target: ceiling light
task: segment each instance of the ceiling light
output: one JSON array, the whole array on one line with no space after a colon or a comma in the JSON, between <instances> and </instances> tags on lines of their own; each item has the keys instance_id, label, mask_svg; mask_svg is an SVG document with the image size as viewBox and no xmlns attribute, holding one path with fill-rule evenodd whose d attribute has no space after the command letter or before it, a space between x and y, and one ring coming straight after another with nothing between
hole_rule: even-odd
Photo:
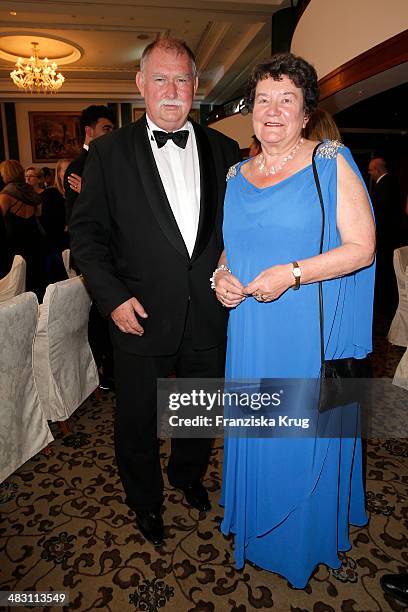
<instances>
[{"instance_id":1,"label":"ceiling light","mask_svg":"<svg viewBox=\"0 0 408 612\"><path fill-rule=\"evenodd\" d=\"M40 59L38 53L38 43L32 42L32 56L24 63L23 58L18 58L16 65L16 69L11 72L10 76L14 84L19 88L23 90L33 92L34 90L38 93L56 92L62 85L65 79L61 73L57 73L58 67L55 62L51 62L46 58Z\"/></svg>"}]
</instances>

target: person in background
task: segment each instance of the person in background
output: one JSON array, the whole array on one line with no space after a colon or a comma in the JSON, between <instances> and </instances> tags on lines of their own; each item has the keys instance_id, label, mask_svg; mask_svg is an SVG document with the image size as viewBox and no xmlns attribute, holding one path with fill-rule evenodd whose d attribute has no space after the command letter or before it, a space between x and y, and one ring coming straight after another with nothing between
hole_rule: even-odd
<instances>
[{"instance_id":1,"label":"person in background","mask_svg":"<svg viewBox=\"0 0 408 612\"><path fill-rule=\"evenodd\" d=\"M47 247L47 273L48 283L53 283L67 278L66 272L63 263L61 253L67 246L67 233L65 230L65 214L64 199L56 188L49 185L49 180L53 179L54 173L47 167L41 169L31 166L25 169L25 179L41 197L42 204L41 209L40 223L44 230L46 235Z\"/></svg>"},{"instance_id":2,"label":"person in background","mask_svg":"<svg viewBox=\"0 0 408 612\"><path fill-rule=\"evenodd\" d=\"M82 111L80 122L81 133L84 139L81 153L71 162L66 171L64 181L66 220L68 227L73 207L78 196L78 191L71 188L68 178L71 174L75 174L77 177L81 177L84 169L88 153L90 143L94 140L112 131L114 127L114 117L112 112L107 106L101 105L91 105Z\"/></svg>"},{"instance_id":3,"label":"person in background","mask_svg":"<svg viewBox=\"0 0 408 612\"><path fill-rule=\"evenodd\" d=\"M43 190L41 194L42 206L42 211L40 219L41 223L46 233L48 249L47 265L48 275L48 282L53 283L68 278L62 258L62 251L68 248L68 234L66 230L65 217L65 204L64 197L57 186L61 183L57 179L58 173L65 163L65 167L70 163L69 160L59 160L57 167L55 186L49 187Z\"/></svg>"},{"instance_id":4,"label":"person in background","mask_svg":"<svg viewBox=\"0 0 408 612\"><path fill-rule=\"evenodd\" d=\"M44 174L41 168L37 168L32 166L25 168L25 179L28 184L32 186L32 187L36 193L41 194L44 190Z\"/></svg>"},{"instance_id":5,"label":"person in background","mask_svg":"<svg viewBox=\"0 0 408 612\"><path fill-rule=\"evenodd\" d=\"M334 141L342 142L341 136L338 128L332 116L328 112L318 107L312 114L309 119L304 130L304 137L313 141L323 141L327 139Z\"/></svg>"},{"instance_id":6,"label":"person in background","mask_svg":"<svg viewBox=\"0 0 408 612\"><path fill-rule=\"evenodd\" d=\"M92 141L111 132L114 128L114 117L112 111L105 105L91 105L83 110L80 119L81 132L84 139L82 150L78 157L71 162L65 172L64 181L66 224L69 228L72 211L81 189L81 179L88 156L89 146ZM90 312L88 331L89 342L98 368L100 380L100 388L107 391L114 388L113 361L113 351L108 329L108 320L102 316L93 302ZM71 252L70 265L77 270L76 263Z\"/></svg>"},{"instance_id":7,"label":"person in background","mask_svg":"<svg viewBox=\"0 0 408 612\"><path fill-rule=\"evenodd\" d=\"M43 167L42 170L44 178L44 188L46 189L54 186L55 180L55 170L48 167Z\"/></svg>"},{"instance_id":8,"label":"person in background","mask_svg":"<svg viewBox=\"0 0 408 612\"><path fill-rule=\"evenodd\" d=\"M398 290L393 265L393 250L401 245L401 229L404 225L403 214L397 182L393 175L389 172L386 160L382 156L378 156L369 161L368 172L372 180L372 198L376 221L377 247L377 259L375 305L385 318L389 325L395 312L398 302Z\"/></svg>"},{"instance_id":9,"label":"person in background","mask_svg":"<svg viewBox=\"0 0 408 612\"><path fill-rule=\"evenodd\" d=\"M61 159L56 163L55 176L55 181L54 186L65 199L65 195L64 182L65 173L72 160L66 159Z\"/></svg>"},{"instance_id":10,"label":"person in background","mask_svg":"<svg viewBox=\"0 0 408 612\"><path fill-rule=\"evenodd\" d=\"M261 149L261 144L256 136L253 133L251 143L249 149L248 157L254 157L260 153Z\"/></svg>"},{"instance_id":11,"label":"person in background","mask_svg":"<svg viewBox=\"0 0 408 612\"><path fill-rule=\"evenodd\" d=\"M10 270L12 265L13 259L13 254L10 248L3 216L4 215L0 214L0 279L4 277ZM0 192L5 185L0 173Z\"/></svg>"},{"instance_id":12,"label":"person in background","mask_svg":"<svg viewBox=\"0 0 408 612\"><path fill-rule=\"evenodd\" d=\"M344 357L364 358L372 349L372 305L374 278L375 229L367 191L350 151L336 140L319 143L302 138L302 133L317 105L319 95L316 71L307 61L290 53L282 53L254 66L248 88L248 105L252 112L254 130L263 150L257 156L230 168L225 199L223 230L225 249L213 276L217 298L230 311L228 331L226 381L258 381L258 388L271 378L272 387L286 379L296 380L296 393L282 396L280 408L273 411L270 416L289 415L318 417L315 398L305 394L300 379L317 381L321 369L319 295L319 281L323 286L324 304L323 317L325 359ZM335 407L329 414L327 437L319 436L313 425L307 437L296 435L296 428L265 431L257 437L244 431L243 435L224 436L223 502L224 516L221 528L225 535L234 534L236 566L241 569L247 560L262 568L282 575L296 588L304 588L319 562L338 569L341 565L339 553L350 549L349 524L364 526L367 521L363 480L361 439L358 433L358 404L349 404L347 415L352 423L344 439L331 424L343 418L342 408ZM320 255L322 216L312 165L313 151L322 191L325 215L323 250Z\"/></svg>"},{"instance_id":13,"label":"person in background","mask_svg":"<svg viewBox=\"0 0 408 612\"><path fill-rule=\"evenodd\" d=\"M0 214L0 279L7 275L11 268L13 260L13 254L10 248L5 224L4 219L2 214Z\"/></svg>"},{"instance_id":14,"label":"person in background","mask_svg":"<svg viewBox=\"0 0 408 612\"><path fill-rule=\"evenodd\" d=\"M7 236L12 253L21 255L26 260L26 290L35 292L41 303L48 282L47 273L47 246L45 232L39 221L42 201L40 194L36 192L32 186L25 181L24 170L20 163L16 160L5 160L0 165L0 172L5 185L0 194L0 209L5 221Z\"/></svg>"}]
</instances>

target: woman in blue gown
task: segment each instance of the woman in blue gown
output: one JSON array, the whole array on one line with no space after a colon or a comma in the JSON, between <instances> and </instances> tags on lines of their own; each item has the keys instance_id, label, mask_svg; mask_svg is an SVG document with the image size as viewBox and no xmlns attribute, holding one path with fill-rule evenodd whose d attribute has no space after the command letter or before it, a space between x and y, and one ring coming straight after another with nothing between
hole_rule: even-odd
<instances>
[{"instance_id":1,"label":"woman in blue gown","mask_svg":"<svg viewBox=\"0 0 408 612\"><path fill-rule=\"evenodd\" d=\"M256 157L236 165L229 172L224 214L224 252L213 279L217 297L230 311L228 334L226 379L318 378L320 367L320 342L318 282L323 280L325 352L326 359L345 357L364 358L371 350L371 336L375 238L374 222L367 194L358 170L348 149L336 141L324 141L316 153L316 164L322 189L326 217L323 252L319 254L322 216L311 164L312 153L317 143L300 138L308 117L316 107L318 98L316 72L307 62L290 54L280 54L255 67L249 87L249 103L252 108L254 131L262 145L262 152ZM338 552L350 549L349 524L364 525L366 521L362 472L361 441L357 433L357 409L355 405L355 435L328 437L225 437L222 503L225 508L221 531L234 534L236 564L239 569L248 560L263 568L284 575L294 587L304 588L319 562L337 569L340 565ZM327 418L339 419L339 409L335 409Z\"/></svg>"}]
</instances>

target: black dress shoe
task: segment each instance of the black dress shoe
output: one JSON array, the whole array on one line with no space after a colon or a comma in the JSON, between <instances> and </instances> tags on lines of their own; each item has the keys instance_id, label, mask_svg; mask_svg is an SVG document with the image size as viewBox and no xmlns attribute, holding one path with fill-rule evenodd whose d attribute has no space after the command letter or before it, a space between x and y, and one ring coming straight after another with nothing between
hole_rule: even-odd
<instances>
[{"instance_id":1,"label":"black dress shoe","mask_svg":"<svg viewBox=\"0 0 408 612\"><path fill-rule=\"evenodd\" d=\"M197 483L181 489L185 496L186 501L193 507L200 511L209 511L211 507L206 489L201 483Z\"/></svg>"},{"instance_id":2,"label":"black dress shoe","mask_svg":"<svg viewBox=\"0 0 408 612\"><path fill-rule=\"evenodd\" d=\"M164 536L164 528L162 516L160 510L148 508L135 510L136 518L136 523L144 537L156 547L160 546L163 542Z\"/></svg>"},{"instance_id":3,"label":"black dress shoe","mask_svg":"<svg viewBox=\"0 0 408 612\"><path fill-rule=\"evenodd\" d=\"M381 577L380 582L383 589L386 593L403 601L408 603L408 574L404 574L388 574Z\"/></svg>"},{"instance_id":4,"label":"black dress shoe","mask_svg":"<svg viewBox=\"0 0 408 612\"><path fill-rule=\"evenodd\" d=\"M100 374L99 377L99 388L103 391L115 391L115 383L113 378Z\"/></svg>"}]
</instances>

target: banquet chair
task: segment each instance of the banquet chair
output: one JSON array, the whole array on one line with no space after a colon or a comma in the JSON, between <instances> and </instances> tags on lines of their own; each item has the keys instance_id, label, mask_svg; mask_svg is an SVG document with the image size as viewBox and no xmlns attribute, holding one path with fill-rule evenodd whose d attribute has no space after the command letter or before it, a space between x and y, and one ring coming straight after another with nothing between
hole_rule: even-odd
<instances>
[{"instance_id":1,"label":"banquet chair","mask_svg":"<svg viewBox=\"0 0 408 612\"><path fill-rule=\"evenodd\" d=\"M408 347L397 366L393 380L393 384L402 388L408 390Z\"/></svg>"},{"instance_id":2,"label":"banquet chair","mask_svg":"<svg viewBox=\"0 0 408 612\"><path fill-rule=\"evenodd\" d=\"M38 301L34 293L27 292L0 304L0 416L1 420L0 435L0 482L53 441L53 437L42 410L33 372L33 344L38 318Z\"/></svg>"},{"instance_id":3,"label":"banquet chair","mask_svg":"<svg viewBox=\"0 0 408 612\"><path fill-rule=\"evenodd\" d=\"M26 263L22 256L18 255L14 255L13 261L11 269L6 276L0 279L0 302L6 301L25 292L26 272Z\"/></svg>"},{"instance_id":4,"label":"banquet chair","mask_svg":"<svg viewBox=\"0 0 408 612\"><path fill-rule=\"evenodd\" d=\"M69 278L74 278L72 277L78 276L77 275L76 271L72 268L70 266L70 249L65 249L62 253L62 257L65 269Z\"/></svg>"},{"instance_id":5,"label":"banquet chair","mask_svg":"<svg viewBox=\"0 0 408 612\"><path fill-rule=\"evenodd\" d=\"M389 342L395 345L404 346L408 346L408 245L394 250L393 263L398 287L399 301L397 310L395 314L389 330L388 337Z\"/></svg>"},{"instance_id":6,"label":"banquet chair","mask_svg":"<svg viewBox=\"0 0 408 612\"><path fill-rule=\"evenodd\" d=\"M66 421L70 416L99 385L98 371L88 341L88 320L91 301L81 276L48 285L40 310L39 319L34 344L34 373L42 406L48 420L55 421Z\"/></svg>"}]
</instances>

